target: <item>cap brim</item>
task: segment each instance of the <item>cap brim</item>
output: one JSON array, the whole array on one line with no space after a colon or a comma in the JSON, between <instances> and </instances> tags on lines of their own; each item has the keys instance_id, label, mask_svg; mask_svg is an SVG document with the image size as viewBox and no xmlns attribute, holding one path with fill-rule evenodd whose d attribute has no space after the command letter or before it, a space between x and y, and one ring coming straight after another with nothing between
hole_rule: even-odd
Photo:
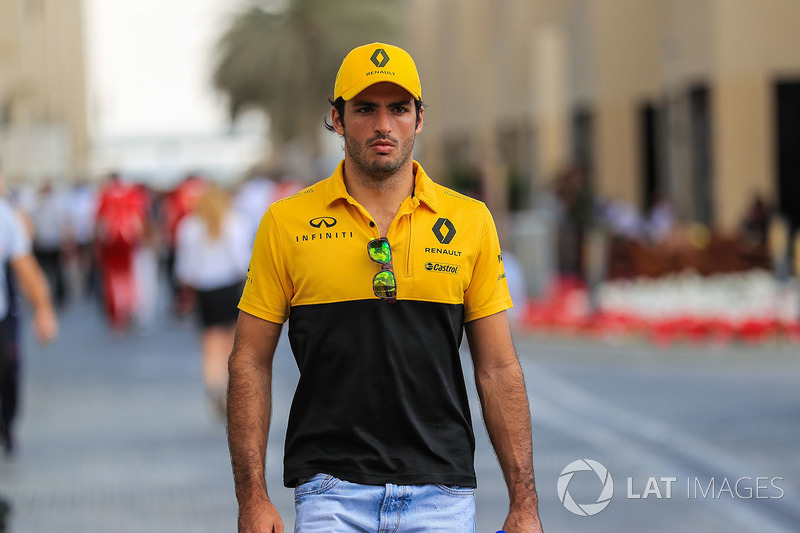
<instances>
[{"instance_id":1,"label":"cap brim","mask_svg":"<svg viewBox=\"0 0 800 533\"><path fill-rule=\"evenodd\" d=\"M365 89L375 84L383 82L388 82L403 88L413 96L415 100L421 100L421 95L416 93L413 89L402 83L399 83L395 77L378 74L380 75L370 76L368 80L354 86L342 93L341 97L346 101L351 99Z\"/></svg>"}]
</instances>

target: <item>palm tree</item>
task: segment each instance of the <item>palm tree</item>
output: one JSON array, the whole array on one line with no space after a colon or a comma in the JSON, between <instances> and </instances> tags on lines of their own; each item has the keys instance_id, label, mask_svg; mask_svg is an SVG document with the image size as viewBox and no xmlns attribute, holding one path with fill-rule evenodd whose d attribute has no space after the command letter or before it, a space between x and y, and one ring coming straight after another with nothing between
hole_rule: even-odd
<instances>
[{"instance_id":1,"label":"palm tree","mask_svg":"<svg viewBox=\"0 0 800 533\"><path fill-rule=\"evenodd\" d=\"M398 19L398 0L286 0L282 1L250 0L248 5L233 17L229 26L220 37L213 75L214 86L226 95L231 121L247 108L262 109L269 117L273 152L279 162L290 142L301 140L310 144L312 159L320 155L321 122L330 108L325 99L332 94L335 76L342 59L352 47L375 41L392 41L397 32L392 16Z\"/></svg>"}]
</instances>

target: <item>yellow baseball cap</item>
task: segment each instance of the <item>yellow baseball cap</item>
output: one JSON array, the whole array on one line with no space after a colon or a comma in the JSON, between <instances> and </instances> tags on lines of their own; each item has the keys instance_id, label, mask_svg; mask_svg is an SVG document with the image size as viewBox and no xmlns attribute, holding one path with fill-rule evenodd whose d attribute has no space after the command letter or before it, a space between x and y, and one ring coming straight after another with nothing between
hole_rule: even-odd
<instances>
[{"instance_id":1,"label":"yellow baseball cap","mask_svg":"<svg viewBox=\"0 0 800 533\"><path fill-rule=\"evenodd\" d=\"M421 85L416 66L412 58L405 50L392 45L377 42L358 47L349 52L343 61L337 74L334 90L334 99L341 97L346 101L351 99L367 87L380 82L390 82L404 88L417 100L421 100Z\"/></svg>"}]
</instances>

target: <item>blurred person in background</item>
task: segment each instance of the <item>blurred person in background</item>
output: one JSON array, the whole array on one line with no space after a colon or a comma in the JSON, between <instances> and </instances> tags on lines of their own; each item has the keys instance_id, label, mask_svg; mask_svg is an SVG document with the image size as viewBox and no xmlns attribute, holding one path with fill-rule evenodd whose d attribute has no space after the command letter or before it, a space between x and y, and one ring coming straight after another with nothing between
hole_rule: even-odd
<instances>
[{"instance_id":1,"label":"blurred person in background","mask_svg":"<svg viewBox=\"0 0 800 533\"><path fill-rule=\"evenodd\" d=\"M523 324L527 305L528 296L527 283L523 266L519 259L509 250L502 250L502 257L509 293L514 304L512 308L507 310L509 322L512 326L518 326Z\"/></svg>"},{"instance_id":2,"label":"blurred person in background","mask_svg":"<svg viewBox=\"0 0 800 533\"><path fill-rule=\"evenodd\" d=\"M0 441L6 454L12 454L15 445L13 426L16 415L19 395L20 336L19 325L19 305L15 298L18 288L33 308L32 325L37 340L43 344L51 342L57 334L58 322L54 311L46 278L31 251L31 237L20 215L5 197L2 176L0 174Z\"/></svg>"},{"instance_id":3,"label":"blurred person in background","mask_svg":"<svg viewBox=\"0 0 800 533\"><path fill-rule=\"evenodd\" d=\"M745 248L761 252L766 250L768 244L769 228L771 216L771 211L767 203L760 194L754 194L748 207L739 225L739 237Z\"/></svg>"},{"instance_id":4,"label":"blurred person in background","mask_svg":"<svg viewBox=\"0 0 800 533\"><path fill-rule=\"evenodd\" d=\"M41 267L47 280L57 308L62 308L66 300L66 285L63 253L66 246L69 224L69 214L67 210L67 205L61 192L55 188L51 182L46 182L40 189L34 209L31 214L34 230L34 236L33 247L35 256Z\"/></svg>"},{"instance_id":5,"label":"blurred person in background","mask_svg":"<svg viewBox=\"0 0 800 533\"><path fill-rule=\"evenodd\" d=\"M221 417L225 415L228 357L232 349L238 311L237 306L246 278L252 244L246 220L232 207L229 195L217 186L211 185L200 195L191 213L182 220L177 230L175 256L175 275L184 290L193 292L201 334L202 370L205 387L214 408Z\"/></svg>"},{"instance_id":6,"label":"blurred person in background","mask_svg":"<svg viewBox=\"0 0 800 533\"><path fill-rule=\"evenodd\" d=\"M229 367L228 435L242 533L283 532L283 523L268 494L264 473L271 407L272 364L283 323L289 319L289 340L301 374L289 416L284 459L284 484L295 489L296 531L374 531L380 521L399 533L411 531L475 532L475 440L458 347L466 330L485 424L504 475L511 504L502 529L515 533L541 533L533 470L530 413L521 367L512 343L506 311L511 306L498 236L487 206L435 183L412 157L414 142L423 125L421 87L415 63L406 51L391 45L374 43L353 49L342 62L335 82L329 128L344 139L344 158L331 177L269 207L257 232Z\"/></svg>"},{"instance_id":7,"label":"blurred person in background","mask_svg":"<svg viewBox=\"0 0 800 533\"><path fill-rule=\"evenodd\" d=\"M594 222L595 214L595 198L584 168L577 164L572 164L562 171L555 181L555 196L558 201L559 215L558 233L557 237L558 265L560 275L566 279L584 282L584 242L588 227Z\"/></svg>"},{"instance_id":8,"label":"blurred person in background","mask_svg":"<svg viewBox=\"0 0 800 533\"><path fill-rule=\"evenodd\" d=\"M248 223L252 243L255 238L259 223L265 211L274 200L277 187L275 179L262 169L253 169L237 189L233 201L236 208L243 216Z\"/></svg>"},{"instance_id":9,"label":"blurred person in background","mask_svg":"<svg viewBox=\"0 0 800 533\"><path fill-rule=\"evenodd\" d=\"M774 221L773 212L769 204L760 193L754 193L746 211L740 221L736 236L736 244L742 258L749 268L753 269L760 268L768 270L773 269L784 261L774 262L769 245L770 226Z\"/></svg>"},{"instance_id":10,"label":"blurred person in background","mask_svg":"<svg viewBox=\"0 0 800 533\"><path fill-rule=\"evenodd\" d=\"M290 196L302 190L304 186L297 180L278 171L270 173L262 170L254 170L248 178L239 186L234 198L234 204L239 212L243 215L250 225L251 243L254 241L261 218L269 206L274 202Z\"/></svg>"},{"instance_id":11,"label":"blurred person in background","mask_svg":"<svg viewBox=\"0 0 800 533\"><path fill-rule=\"evenodd\" d=\"M83 297L89 297L96 289L96 269L94 257L95 217L97 209L97 194L93 187L86 181L80 181L73 186L70 192L68 205L71 248L71 258L77 279L76 296Z\"/></svg>"},{"instance_id":12,"label":"blurred person in background","mask_svg":"<svg viewBox=\"0 0 800 533\"><path fill-rule=\"evenodd\" d=\"M602 200L599 209L599 215L601 220L612 235L628 240L640 242L644 244L648 242L647 223L642 217L638 209L626 200L615 198Z\"/></svg>"},{"instance_id":13,"label":"blurred person in background","mask_svg":"<svg viewBox=\"0 0 800 533\"><path fill-rule=\"evenodd\" d=\"M7 529L7 523L8 517L11 512L11 504L0 496L0 532L5 532Z\"/></svg>"},{"instance_id":14,"label":"blurred person in background","mask_svg":"<svg viewBox=\"0 0 800 533\"><path fill-rule=\"evenodd\" d=\"M278 179L271 203L291 196L299 192L305 188L304 184L293 176L286 174L282 174Z\"/></svg>"},{"instance_id":15,"label":"blurred person in background","mask_svg":"<svg viewBox=\"0 0 800 533\"><path fill-rule=\"evenodd\" d=\"M144 212L144 228L133 254L133 265L134 281L136 289L133 311L133 317L140 333L149 333L155 324L159 300L159 275L161 244L160 224L156 213L157 205L155 193L147 184L139 183L134 186Z\"/></svg>"},{"instance_id":16,"label":"blurred person in background","mask_svg":"<svg viewBox=\"0 0 800 533\"><path fill-rule=\"evenodd\" d=\"M98 207L95 222L97 259L102 282L104 305L111 326L120 332L129 326L136 310L137 298L134 268L134 258L136 250L144 238L147 224L147 199L137 187L123 182L118 174L112 173L99 192Z\"/></svg>"},{"instance_id":17,"label":"blurred person in background","mask_svg":"<svg viewBox=\"0 0 800 533\"><path fill-rule=\"evenodd\" d=\"M655 245L661 244L668 240L676 228L677 220L672 203L665 194L659 192L647 218L643 223L650 244Z\"/></svg>"},{"instance_id":18,"label":"blurred person in background","mask_svg":"<svg viewBox=\"0 0 800 533\"><path fill-rule=\"evenodd\" d=\"M167 193L163 200L161 212L162 230L164 237L164 259L167 275L172 292L171 297L174 302L173 311L180 315L187 311L191 307L189 302L185 302L176 297L180 294L181 285L175 275L175 255L177 231L180 223L189 214L196 202L208 185L205 179L196 174L189 174L172 190Z\"/></svg>"}]
</instances>

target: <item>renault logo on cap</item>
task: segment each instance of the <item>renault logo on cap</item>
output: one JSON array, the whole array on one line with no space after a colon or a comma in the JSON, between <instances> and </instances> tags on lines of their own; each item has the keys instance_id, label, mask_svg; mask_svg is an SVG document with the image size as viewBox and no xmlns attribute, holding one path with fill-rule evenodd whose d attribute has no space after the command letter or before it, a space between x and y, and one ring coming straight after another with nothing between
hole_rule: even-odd
<instances>
[{"instance_id":1,"label":"renault logo on cap","mask_svg":"<svg viewBox=\"0 0 800 533\"><path fill-rule=\"evenodd\" d=\"M385 66L388 62L390 58L383 48L377 48L370 58L372 62L376 67L381 68Z\"/></svg>"},{"instance_id":2,"label":"renault logo on cap","mask_svg":"<svg viewBox=\"0 0 800 533\"><path fill-rule=\"evenodd\" d=\"M337 222L335 218L331 217L318 217L310 220L309 223L313 228L320 228L323 224L326 228L330 228L336 225Z\"/></svg>"}]
</instances>

